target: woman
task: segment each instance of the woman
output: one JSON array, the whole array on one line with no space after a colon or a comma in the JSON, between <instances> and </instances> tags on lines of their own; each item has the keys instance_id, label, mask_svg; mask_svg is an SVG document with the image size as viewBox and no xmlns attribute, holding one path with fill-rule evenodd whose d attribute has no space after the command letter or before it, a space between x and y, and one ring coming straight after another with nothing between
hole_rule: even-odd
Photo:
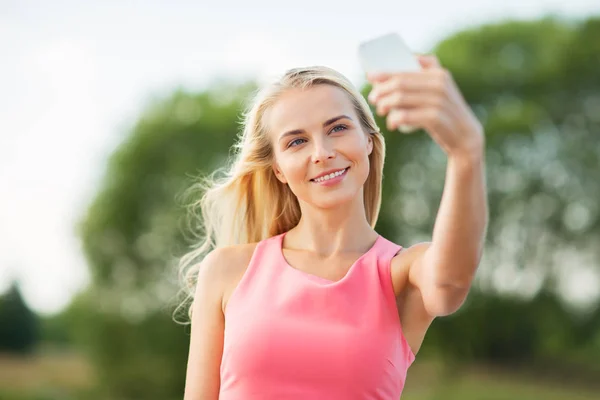
<instances>
[{"instance_id":1,"label":"woman","mask_svg":"<svg viewBox=\"0 0 600 400\"><path fill-rule=\"evenodd\" d=\"M182 267L192 266L188 273L196 283L191 313L191 336L184 399L233 399L399 399L410 366L433 319L456 312L466 297L481 256L487 221L487 210L484 174L484 140L482 128L463 99L451 77L432 56L419 56L422 72L369 75L373 88L368 98L380 115L386 115L387 128L392 132L400 125L422 126L448 155L446 183L431 242L404 248L380 236L374 229L379 212L385 144L366 101L344 76L326 67L290 69L279 81L261 90L245 116L244 128L233 162L224 178L210 184L200 202L207 241L198 249L182 259ZM199 264L192 262L214 247Z\"/></svg>"}]
</instances>

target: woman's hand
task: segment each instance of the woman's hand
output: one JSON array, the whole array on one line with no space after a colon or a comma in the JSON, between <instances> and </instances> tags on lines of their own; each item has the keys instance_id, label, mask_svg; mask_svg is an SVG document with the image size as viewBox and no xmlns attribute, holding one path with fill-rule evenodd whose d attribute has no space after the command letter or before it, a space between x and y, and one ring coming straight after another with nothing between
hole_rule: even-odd
<instances>
[{"instance_id":1,"label":"woman's hand","mask_svg":"<svg viewBox=\"0 0 600 400\"><path fill-rule=\"evenodd\" d=\"M450 73L442 67L436 57L432 55L417 55L418 59L423 69L417 72L387 73L372 73L367 76L368 80L373 84L373 88L368 97L369 102L376 106L376 111L379 116L387 115L386 122L387 129L391 131L395 130L402 125L414 126L424 128L448 155L458 157L480 155L483 150L484 139L482 126L462 96Z\"/></svg>"}]
</instances>

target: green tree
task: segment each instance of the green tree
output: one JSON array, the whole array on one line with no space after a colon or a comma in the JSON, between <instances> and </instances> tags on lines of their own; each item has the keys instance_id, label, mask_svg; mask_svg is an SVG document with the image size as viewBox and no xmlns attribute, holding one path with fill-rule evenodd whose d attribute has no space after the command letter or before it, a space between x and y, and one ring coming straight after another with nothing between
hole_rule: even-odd
<instances>
[{"instance_id":1,"label":"green tree","mask_svg":"<svg viewBox=\"0 0 600 400\"><path fill-rule=\"evenodd\" d=\"M0 351L25 354L33 351L39 339L39 323L37 315L28 307L23 298L17 282L13 282L7 292L0 296Z\"/></svg>"},{"instance_id":2,"label":"green tree","mask_svg":"<svg viewBox=\"0 0 600 400\"><path fill-rule=\"evenodd\" d=\"M190 243L186 236L190 227L186 225L184 202L180 196L198 174L205 174L222 165L239 130L238 120L243 101L254 88L253 84L231 85L220 83L200 95L178 90L169 98L155 101L149 105L119 149L111 156L98 195L83 219L80 230L91 269L93 284L88 291L77 298L69 311L78 342L87 348L100 374L101 386L112 398L167 398L180 395L185 373L189 330L172 322L173 305L177 302L177 288L176 261Z\"/></svg>"},{"instance_id":3,"label":"green tree","mask_svg":"<svg viewBox=\"0 0 600 400\"><path fill-rule=\"evenodd\" d=\"M568 306L560 296L561 281L586 269L599 265L600 211L597 200L600 196L598 173L600 162L600 80L596 71L600 70L600 46L596 39L600 31L600 18L592 18L578 24L569 24L548 17L538 22L513 22L490 25L462 32L440 43L435 51L453 74L468 101L478 112L485 126L487 145L488 190L491 218L484 262L478 278L478 288L486 293L520 298L509 302L498 299L487 302L489 308L478 304L486 300L475 294L456 318L456 324L466 324L473 335L469 343L477 350L473 356L490 359L501 357L526 360L532 357L555 357L557 352L577 354L579 349L589 348L597 336L598 314L590 311L597 310L600 299L594 298L583 310L561 310ZM465 327L452 336L446 328L453 320L439 321L440 349L452 352L457 349L456 343L465 337ZM495 326L495 332L511 329L500 336L485 332L484 326ZM569 260L573 250L584 256L563 264L560 260ZM597 351L587 353L589 362L599 355ZM500 274L505 274L504 287L498 283ZM496 322L486 320L485 315L492 315ZM506 344L496 350L492 348L501 342ZM527 286L539 287L537 291Z\"/></svg>"}]
</instances>

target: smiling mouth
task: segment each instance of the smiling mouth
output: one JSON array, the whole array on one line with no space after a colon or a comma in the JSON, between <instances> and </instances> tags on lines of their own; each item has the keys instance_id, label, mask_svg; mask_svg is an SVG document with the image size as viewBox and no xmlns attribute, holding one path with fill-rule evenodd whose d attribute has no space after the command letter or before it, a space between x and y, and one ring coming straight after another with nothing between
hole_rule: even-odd
<instances>
[{"instance_id":1,"label":"smiling mouth","mask_svg":"<svg viewBox=\"0 0 600 400\"><path fill-rule=\"evenodd\" d=\"M311 179L310 181L318 183L326 181L342 175L346 173L346 171L351 167L346 168L338 171L315 179Z\"/></svg>"}]
</instances>

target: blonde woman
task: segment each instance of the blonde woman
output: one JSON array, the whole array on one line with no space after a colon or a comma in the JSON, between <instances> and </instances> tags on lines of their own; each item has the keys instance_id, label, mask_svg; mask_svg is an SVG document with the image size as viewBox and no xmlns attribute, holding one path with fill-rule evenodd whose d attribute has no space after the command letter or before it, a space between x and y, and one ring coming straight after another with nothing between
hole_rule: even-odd
<instances>
[{"instance_id":1,"label":"blonde woman","mask_svg":"<svg viewBox=\"0 0 600 400\"><path fill-rule=\"evenodd\" d=\"M487 204L484 173L484 139L482 127L463 99L450 74L431 56L419 56L422 72L369 75L373 88L369 97L391 132L401 125L422 126L448 156L446 182L431 241L403 248L374 231L380 207L385 144L367 102L344 76L326 67L299 68L288 71L276 82L262 89L245 115L244 127L234 158L224 177L211 183L197 205L201 208L206 239L200 247L183 258L181 266L194 283L191 313L191 335L185 387L185 400L358 399L399 399L408 370L434 317L452 314L464 303L481 256L487 221ZM192 261L206 255L199 264Z\"/></svg>"}]
</instances>

